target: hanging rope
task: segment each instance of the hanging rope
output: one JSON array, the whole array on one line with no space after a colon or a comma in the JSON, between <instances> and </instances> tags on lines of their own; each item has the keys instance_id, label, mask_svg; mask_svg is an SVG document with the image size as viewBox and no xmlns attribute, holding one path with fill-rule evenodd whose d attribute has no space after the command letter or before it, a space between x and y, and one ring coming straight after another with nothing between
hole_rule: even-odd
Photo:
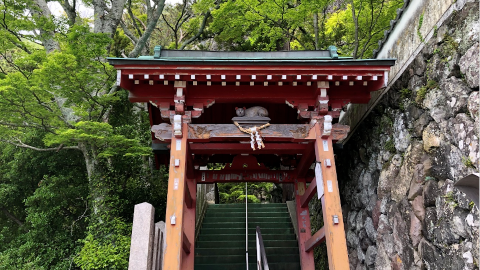
<instances>
[{"instance_id":1,"label":"hanging rope","mask_svg":"<svg viewBox=\"0 0 480 270\"><path fill-rule=\"evenodd\" d=\"M247 134L250 134L251 140L250 145L251 143L251 147L255 152L255 141L257 144L257 148L260 149L264 148L265 146L263 142L263 140L260 133L260 130L265 128L269 126L270 124L268 123L259 127L254 126L248 129L241 127L238 123L234 121L234 123L239 129L241 131Z\"/></svg>"}]
</instances>

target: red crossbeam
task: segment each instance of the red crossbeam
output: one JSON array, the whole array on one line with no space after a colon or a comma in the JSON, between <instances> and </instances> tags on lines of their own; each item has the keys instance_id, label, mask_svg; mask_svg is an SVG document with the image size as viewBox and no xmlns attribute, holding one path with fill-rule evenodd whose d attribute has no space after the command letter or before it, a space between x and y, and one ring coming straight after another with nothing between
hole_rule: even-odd
<instances>
[{"instance_id":1,"label":"red crossbeam","mask_svg":"<svg viewBox=\"0 0 480 270\"><path fill-rule=\"evenodd\" d=\"M312 144L309 144L302 156L295 170L299 178L300 177L304 177L306 174L308 170L314 161L315 157L315 153L314 148Z\"/></svg>"},{"instance_id":2,"label":"red crossbeam","mask_svg":"<svg viewBox=\"0 0 480 270\"><path fill-rule=\"evenodd\" d=\"M301 198L301 206L302 208L307 207L309 202L316 193L317 184L315 179L314 178Z\"/></svg>"},{"instance_id":3,"label":"red crossbeam","mask_svg":"<svg viewBox=\"0 0 480 270\"><path fill-rule=\"evenodd\" d=\"M305 251L307 252L311 250L319 245L323 242L325 241L325 231L323 226L319 231L318 231L309 239L305 242Z\"/></svg>"},{"instance_id":4,"label":"red crossbeam","mask_svg":"<svg viewBox=\"0 0 480 270\"><path fill-rule=\"evenodd\" d=\"M208 104L210 100L214 99L216 103L239 103L243 102L247 103L251 102L260 103L285 103L285 99L295 101L295 105L301 103L305 103L310 106L314 106L317 100L316 86L313 85L309 86L304 85L292 86L286 86L270 85L266 87L262 84L260 85L237 87L235 85L221 86L210 86L204 85L188 86L189 91L186 96L185 106L192 106L195 104ZM151 101L158 104L162 103L168 103L173 107L175 91L173 84L165 86L161 84L157 85L141 84L128 94L131 102L147 102ZM370 92L381 87L383 83L375 80L375 85L368 86L356 85L352 86L348 85L343 85L332 87L328 95L331 101L338 100L348 100L353 102L370 100ZM227 86L229 91L224 91ZM296 91L291 91L293 87Z\"/></svg>"},{"instance_id":5,"label":"red crossbeam","mask_svg":"<svg viewBox=\"0 0 480 270\"><path fill-rule=\"evenodd\" d=\"M193 200L192 196L188 187L188 185L185 185L185 201L187 208L191 208L195 205L193 205Z\"/></svg>"},{"instance_id":6,"label":"red crossbeam","mask_svg":"<svg viewBox=\"0 0 480 270\"><path fill-rule=\"evenodd\" d=\"M185 253L189 254L190 252L191 244L188 238L185 234L184 232L183 235L183 240L182 247L185 252Z\"/></svg>"}]
</instances>

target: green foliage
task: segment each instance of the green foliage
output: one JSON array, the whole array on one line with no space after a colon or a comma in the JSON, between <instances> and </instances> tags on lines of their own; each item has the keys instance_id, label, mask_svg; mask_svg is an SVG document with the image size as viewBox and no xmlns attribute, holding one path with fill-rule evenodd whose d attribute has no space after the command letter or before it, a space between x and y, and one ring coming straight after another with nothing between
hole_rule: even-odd
<instances>
[{"instance_id":1,"label":"green foliage","mask_svg":"<svg viewBox=\"0 0 480 270\"><path fill-rule=\"evenodd\" d=\"M0 144L1 153L0 160L0 199L4 207L24 224L20 226L0 213L0 259L0 269L68 269L80 245L75 240L83 238L86 225L84 215L88 209L87 199L88 191L82 156L80 152L70 150L57 153L53 152L38 152L31 150L18 148L11 145ZM30 139L25 142L38 147L44 146L37 133L29 132Z\"/></svg>"},{"instance_id":2,"label":"green foliage","mask_svg":"<svg viewBox=\"0 0 480 270\"><path fill-rule=\"evenodd\" d=\"M415 100L417 104L421 105L425 97L429 90L433 89L438 87L438 83L432 80L428 80L426 85L422 87L418 90L416 95Z\"/></svg>"},{"instance_id":3,"label":"green foliage","mask_svg":"<svg viewBox=\"0 0 480 270\"><path fill-rule=\"evenodd\" d=\"M392 120L387 114L383 114L380 120L379 129L380 127L381 132L386 132L388 130L392 129L393 125L393 121Z\"/></svg>"},{"instance_id":4,"label":"green foliage","mask_svg":"<svg viewBox=\"0 0 480 270\"><path fill-rule=\"evenodd\" d=\"M91 232L82 241L84 245L79 254L75 259L75 263L84 270L103 269L126 269L128 266L128 262L130 242L130 237L131 225L118 218L114 218L112 221L88 229L96 234L108 235L104 238L97 237Z\"/></svg>"},{"instance_id":5,"label":"green foliage","mask_svg":"<svg viewBox=\"0 0 480 270\"><path fill-rule=\"evenodd\" d=\"M245 183L222 183L218 185L220 199L220 203L241 203L245 202ZM257 183L248 183L248 202L253 203L259 203L263 201L269 201L271 198L270 192L273 190L274 185L272 183L261 182Z\"/></svg>"},{"instance_id":6,"label":"green foliage","mask_svg":"<svg viewBox=\"0 0 480 270\"><path fill-rule=\"evenodd\" d=\"M310 201L309 206L311 212L310 213L311 227L312 233L316 232L321 229L324 225L323 215L321 207L321 202L315 197ZM327 249L326 245L320 245L314 248L315 269L328 269L328 258Z\"/></svg>"},{"instance_id":7,"label":"green foliage","mask_svg":"<svg viewBox=\"0 0 480 270\"><path fill-rule=\"evenodd\" d=\"M353 1L359 26L355 27L352 15L352 4L343 4L339 5L334 1L329 0L315 1L310 0L299 2L264 0L229 0L218 4L211 0L199 0L193 6L193 10L204 12L212 9L212 18L206 30L210 37L213 37L221 49L239 51L268 51L292 49L297 50L304 50L325 49L330 45L335 45L343 55L353 54L355 46L359 47L357 57L371 57L373 49L377 47L377 41L383 37L384 31L390 27L389 21L396 16L396 9L404 5L402 0L376 0L367 2L360 0ZM318 25L314 24L314 16L318 16ZM318 29L318 36L315 38L315 29ZM358 33L358 44L355 38L355 33ZM200 25L197 20L194 25ZM314 41L318 39L318 45Z\"/></svg>"},{"instance_id":8,"label":"green foliage","mask_svg":"<svg viewBox=\"0 0 480 270\"><path fill-rule=\"evenodd\" d=\"M471 157L462 157L462 162L467 168L471 168L476 169L475 165L474 164L470 158Z\"/></svg>"},{"instance_id":9,"label":"green foliage","mask_svg":"<svg viewBox=\"0 0 480 270\"><path fill-rule=\"evenodd\" d=\"M442 197L445 198L445 202L448 204L449 204L450 207L454 208L458 206L458 202L455 200L454 193L453 191L450 191L445 195Z\"/></svg>"},{"instance_id":10,"label":"green foliage","mask_svg":"<svg viewBox=\"0 0 480 270\"><path fill-rule=\"evenodd\" d=\"M37 152L30 150L21 150L15 146L1 144L0 181L0 207L7 209L17 220L0 215L0 269L74 269L80 267L87 269L126 269L133 205L147 200L157 208L157 220L164 217L166 190L165 169L158 171L149 166L152 161L148 115L145 109L138 109L127 101L128 94L112 86L115 78L114 68L104 62L112 41L106 34L92 33L88 25L76 25L65 30L57 37L62 50L49 53L28 43L31 53L17 49L0 63L4 75L0 81L0 141L6 141L17 145L41 149L51 147L55 151Z\"/></svg>"},{"instance_id":11,"label":"green foliage","mask_svg":"<svg viewBox=\"0 0 480 270\"><path fill-rule=\"evenodd\" d=\"M440 47L440 56L442 59L446 59L451 56L453 57L458 49L459 45L453 38L453 37L448 34L447 33L444 37L443 42Z\"/></svg>"},{"instance_id":12,"label":"green foliage","mask_svg":"<svg viewBox=\"0 0 480 270\"><path fill-rule=\"evenodd\" d=\"M421 41L422 42L424 42L424 39L422 35L420 30L423 24L424 14L423 12L420 16L419 21L419 23L417 29L417 34Z\"/></svg>"},{"instance_id":13,"label":"green foliage","mask_svg":"<svg viewBox=\"0 0 480 270\"><path fill-rule=\"evenodd\" d=\"M389 139L389 140L385 142L385 147L384 145L385 150L389 151L391 153L396 153L396 150L393 139Z\"/></svg>"},{"instance_id":14,"label":"green foliage","mask_svg":"<svg viewBox=\"0 0 480 270\"><path fill-rule=\"evenodd\" d=\"M408 99L410 98L412 94L412 90L408 89L409 88L405 88L400 91L401 95L402 98L404 99Z\"/></svg>"},{"instance_id":15,"label":"green foliage","mask_svg":"<svg viewBox=\"0 0 480 270\"><path fill-rule=\"evenodd\" d=\"M403 5L403 1L388 1L376 0L372 1L354 0L344 7L346 8L341 8L330 14L325 23L325 35L327 39L333 41L332 44L336 46L343 54L349 55L354 54L355 46L359 46L356 58L368 58L372 56L372 51L378 47L378 40L382 39L384 35L384 31L390 28L390 20L394 19L396 15L396 10ZM352 11L354 7L359 27L355 27ZM358 35L358 44L356 44L355 37L356 32Z\"/></svg>"}]
</instances>

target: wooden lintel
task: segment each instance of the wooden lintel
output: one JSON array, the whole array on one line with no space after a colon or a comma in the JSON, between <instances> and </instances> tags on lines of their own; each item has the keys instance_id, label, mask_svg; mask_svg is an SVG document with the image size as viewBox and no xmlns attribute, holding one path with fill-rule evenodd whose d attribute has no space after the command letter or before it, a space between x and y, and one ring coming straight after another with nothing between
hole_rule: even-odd
<instances>
[{"instance_id":1,"label":"wooden lintel","mask_svg":"<svg viewBox=\"0 0 480 270\"><path fill-rule=\"evenodd\" d=\"M340 141L344 140L348 135L349 130L350 132L350 127L346 125L342 125L337 123L332 125L332 134L331 134L333 142Z\"/></svg>"},{"instance_id":2,"label":"wooden lintel","mask_svg":"<svg viewBox=\"0 0 480 270\"><path fill-rule=\"evenodd\" d=\"M185 184L185 201L187 208L192 208L194 206L193 203L193 199L190 191L187 184L186 186Z\"/></svg>"},{"instance_id":3,"label":"wooden lintel","mask_svg":"<svg viewBox=\"0 0 480 270\"><path fill-rule=\"evenodd\" d=\"M243 143L233 142L231 143L193 143L189 144L191 154L232 154L230 155L239 154L279 154L277 155L285 154L296 155L296 154L305 152L306 148L311 148L313 153L314 148L312 144L286 143L264 143L265 147L261 149L252 150L250 143ZM312 154L312 161L314 157Z\"/></svg>"},{"instance_id":4,"label":"wooden lintel","mask_svg":"<svg viewBox=\"0 0 480 270\"><path fill-rule=\"evenodd\" d=\"M307 207L309 202L316 193L317 184L315 178L310 184L304 194L301 198L301 206L302 208Z\"/></svg>"},{"instance_id":5,"label":"wooden lintel","mask_svg":"<svg viewBox=\"0 0 480 270\"><path fill-rule=\"evenodd\" d=\"M189 254L190 252L191 244L188 238L185 234L184 232L183 235L183 240L182 247L185 252L185 253Z\"/></svg>"},{"instance_id":6,"label":"wooden lintel","mask_svg":"<svg viewBox=\"0 0 480 270\"><path fill-rule=\"evenodd\" d=\"M188 124L188 138L189 142L203 142L212 141L237 140L250 141L250 135L242 132L234 124ZM273 124L268 127L261 130L261 134L264 140L268 142L279 141L293 141L299 142L308 140L310 141L316 139L310 131L310 124ZM171 139L172 127L168 124L164 123L159 125L155 125L151 127L151 131L155 133L156 138L162 141L169 142Z\"/></svg>"},{"instance_id":7,"label":"wooden lintel","mask_svg":"<svg viewBox=\"0 0 480 270\"><path fill-rule=\"evenodd\" d=\"M305 242L305 251L308 252L319 245L323 242L325 241L325 231L323 226L319 231L318 231L309 239Z\"/></svg>"},{"instance_id":8,"label":"wooden lintel","mask_svg":"<svg viewBox=\"0 0 480 270\"><path fill-rule=\"evenodd\" d=\"M264 182L287 183L294 183L296 178L293 171L272 171L266 170L250 171L232 170L230 171L197 171L195 178L198 184L222 183L223 182L243 182L247 181L252 182Z\"/></svg>"}]
</instances>

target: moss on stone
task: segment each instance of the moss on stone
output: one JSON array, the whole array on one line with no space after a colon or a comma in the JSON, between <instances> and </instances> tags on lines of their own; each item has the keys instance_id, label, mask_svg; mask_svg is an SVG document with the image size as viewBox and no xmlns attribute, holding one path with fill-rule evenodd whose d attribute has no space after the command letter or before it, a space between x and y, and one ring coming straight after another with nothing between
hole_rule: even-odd
<instances>
[{"instance_id":1,"label":"moss on stone","mask_svg":"<svg viewBox=\"0 0 480 270\"><path fill-rule=\"evenodd\" d=\"M396 153L396 149L394 144L393 139L389 139L391 140L386 141L385 146L384 145L385 149L385 150L389 151L391 153Z\"/></svg>"},{"instance_id":2,"label":"moss on stone","mask_svg":"<svg viewBox=\"0 0 480 270\"><path fill-rule=\"evenodd\" d=\"M415 100L417 104L421 105L425 97L429 90L439 87L437 82L432 80L428 80L426 85L420 88L417 92Z\"/></svg>"}]
</instances>

